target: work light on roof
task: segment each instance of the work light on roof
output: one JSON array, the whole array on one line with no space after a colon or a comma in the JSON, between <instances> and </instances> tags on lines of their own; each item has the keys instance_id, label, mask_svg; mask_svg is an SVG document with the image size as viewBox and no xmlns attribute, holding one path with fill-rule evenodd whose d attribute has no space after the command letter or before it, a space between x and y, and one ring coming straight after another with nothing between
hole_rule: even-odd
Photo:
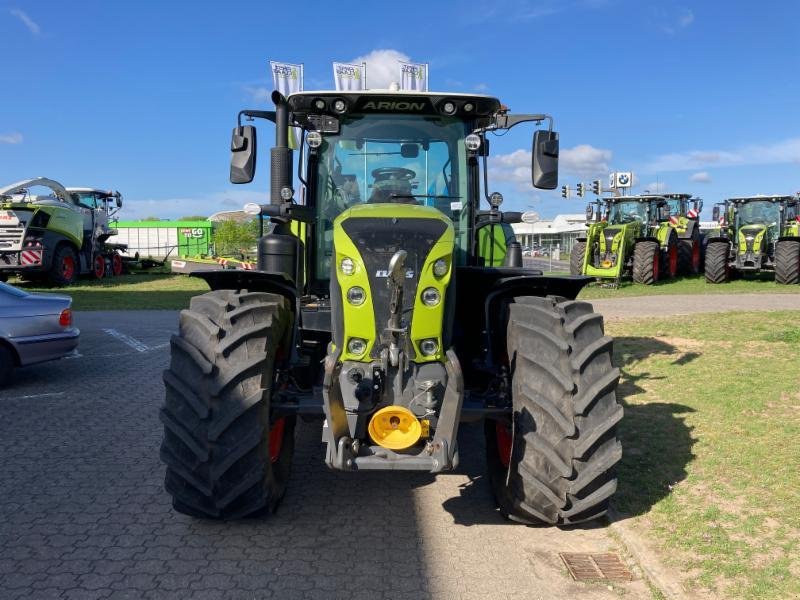
<instances>
[{"instance_id":1,"label":"work light on roof","mask_svg":"<svg viewBox=\"0 0 800 600\"><path fill-rule=\"evenodd\" d=\"M347 106L346 102L342 99L336 99L333 104L333 108L335 112L339 113L343 113L347 110Z\"/></svg>"},{"instance_id":2,"label":"work light on roof","mask_svg":"<svg viewBox=\"0 0 800 600\"><path fill-rule=\"evenodd\" d=\"M314 106L317 110L322 111L325 109L325 102L323 99L319 98L314 101Z\"/></svg>"},{"instance_id":3,"label":"work light on roof","mask_svg":"<svg viewBox=\"0 0 800 600\"><path fill-rule=\"evenodd\" d=\"M477 151L480 147L481 143L481 139L479 135L475 134L468 134L465 139L465 145L468 151L473 152Z\"/></svg>"},{"instance_id":4,"label":"work light on roof","mask_svg":"<svg viewBox=\"0 0 800 600\"><path fill-rule=\"evenodd\" d=\"M474 109L474 104L471 102L467 102L462 107L465 112L472 112Z\"/></svg>"},{"instance_id":5,"label":"work light on roof","mask_svg":"<svg viewBox=\"0 0 800 600\"><path fill-rule=\"evenodd\" d=\"M306 136L306 141L307 145L311 148L318 148L322 143L322 136L320 132L316 131L310 131Z\"/></svg>"},{"instance_id":6,"label":"work light on roof","mask_svg":"<svg viewBox=\"0 0 800 600\"><path fill-rule=\"evenodd\" d=\"M445 114L451 115L455 113L456 109L456 108L455 104L451 101L447 101L442 105L442 109Z\"/></svg>"}]
</instances>

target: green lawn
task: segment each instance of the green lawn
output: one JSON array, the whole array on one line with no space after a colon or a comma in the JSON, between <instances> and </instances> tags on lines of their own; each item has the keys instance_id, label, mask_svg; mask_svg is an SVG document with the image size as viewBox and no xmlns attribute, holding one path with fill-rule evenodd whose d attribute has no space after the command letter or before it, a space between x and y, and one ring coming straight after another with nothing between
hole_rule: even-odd
<instances>
[{"instance_id":1,"label":"green lawn","mask_svg":"<svg viewBox=\"0 0 800 600\"><path fill-rule=\"evenodd\" d=\"M800 350L800 311L796 312L738 313L682 317L678 325L672 320L615 321L606 328L615 339L615 358L623 373L619 391L626 410L621 429L624 452L619 474L620 486L615 501L618 510L636 520L636 529L655 540L665 558L686 575L685 583L690 591L703 591L719 598L800 598Z\"/></svg>"},{"instance_id":2,"label":"green lawn","mask_svg":"<svg viewBox=\"0 0 800 600\"><path fill-rule=\"evenodd\" d=\"M663 281L655 285L650 286L635 284L630 281L622 281L619 288L613 288L600 283L592 283L583 289L579 297L583 299L610 298L624 296L636 296L682 294L718 294L741 293L800 293L800 285L779 285L775 283L773 275L765 273L757 276L739 279L723 284L707 284L703 276L682 277L671 281Z\"/></svg>"},{"instance_id":3,"label":"green lawn","mask_svg":"<svg viewBox=\"0 0 800 600\"><path fill-rule=\"evenodd\" d=\"M73 298L73 309L81 311L102 310L171 309L179 309L187 307L192 296L209 290L203 280L182 275L162 274L131 274L100 280L82 279L75 285L65 288L44 288L32 283L9 282L19 287L31 291L67 294Z\"/></svg>"}]
</instances>

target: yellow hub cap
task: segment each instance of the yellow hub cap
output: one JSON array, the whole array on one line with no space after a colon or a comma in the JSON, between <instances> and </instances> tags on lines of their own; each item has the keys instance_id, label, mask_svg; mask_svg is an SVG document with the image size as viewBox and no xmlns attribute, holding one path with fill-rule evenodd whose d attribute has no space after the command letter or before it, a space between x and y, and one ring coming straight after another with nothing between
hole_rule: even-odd
<instances>
[{"instance_id":1,"label":"yellow hub cap","mask_svg":"<svg viewBox=\"0 0 800 600\"><path fill-rule=\"evenodd\" d=\"M376 444L392 450L402 450L414 445L420 438L422 431L421 423L409 409L399 406L387 406L374 414L368 426L369 435Z\"/></svg>"}]
</instances>

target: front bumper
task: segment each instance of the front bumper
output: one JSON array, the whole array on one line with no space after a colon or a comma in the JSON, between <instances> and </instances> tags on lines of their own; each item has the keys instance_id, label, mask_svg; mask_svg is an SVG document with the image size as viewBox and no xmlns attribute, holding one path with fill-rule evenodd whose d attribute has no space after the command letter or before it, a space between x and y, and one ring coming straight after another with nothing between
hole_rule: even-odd
<instances>
[{"instance_id":1,"label":"front bumper","mask_svg":"<svg viewBox=\"0 0 800 600\"><path fill-rule=\"evenodd\" d=\"M15 349L19 357L21 367L61 358L70 353L78 346L80 333L77 328L73 328L59 333L12 338L8 340Z\"/></svg>"}]
</instances>

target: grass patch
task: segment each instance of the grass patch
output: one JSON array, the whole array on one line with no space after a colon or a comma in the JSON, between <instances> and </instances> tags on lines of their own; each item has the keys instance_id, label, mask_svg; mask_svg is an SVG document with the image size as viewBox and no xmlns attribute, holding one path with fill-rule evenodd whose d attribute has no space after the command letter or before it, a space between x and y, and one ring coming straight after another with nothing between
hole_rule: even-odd
<instances>
[{"instance_id":1,"label":"grass patch","mask_svg":"<svg viewBox=\"0 0 800 600\"><path fill-rule=\"evenodd\" d=\"M16 286L28 291L64 294L73 297L73 309L79 311L112 310L180 309L188 307L190 298L195 295L208 291L208 286L203 280L182 275L166 274L131 274L100 280L79 280L78 284L65 288L41 287L41 284L12 282Z\"/></svg>"},{"instance_id":2,"label":"grass patch","mask_svg":"<svg viewBox=\"0 0 800 600\"><path fill-rule=\"evenodd\" d=\"M637 521L637 526L657 541L667 558L687 574L687 587L711 593L715 597L756 598L800 597L800 454L800 371L797 367L800 348L799 310L763 313L735 313L682 317L677 328L674 320L610 321L607 332L615 338L615 360L622 370L619 394L627 409L619 430L625 450L619 472L620 486L615 500L617 508Z\"/></svg>"},{"instance_id":3,"label":"grass patch","mask_svg":"<svg viewBox=\"0 0 800 600\"><path fill-rule=\"evenodd\" d=\"M607 287L600 283L591 283L580 292L579 299L610 298L628 296L639 296L685 294L720 294L743 293L788 293L800 294L800 285L779 285L774 282L774 278L772 274L763 273L745 278L737 279L725 284L708 284L703 276L680 277L673 280L663 281L651 286L647 286L629 281L622 281L619 288Z\"/></svg>"}]
</instances>

